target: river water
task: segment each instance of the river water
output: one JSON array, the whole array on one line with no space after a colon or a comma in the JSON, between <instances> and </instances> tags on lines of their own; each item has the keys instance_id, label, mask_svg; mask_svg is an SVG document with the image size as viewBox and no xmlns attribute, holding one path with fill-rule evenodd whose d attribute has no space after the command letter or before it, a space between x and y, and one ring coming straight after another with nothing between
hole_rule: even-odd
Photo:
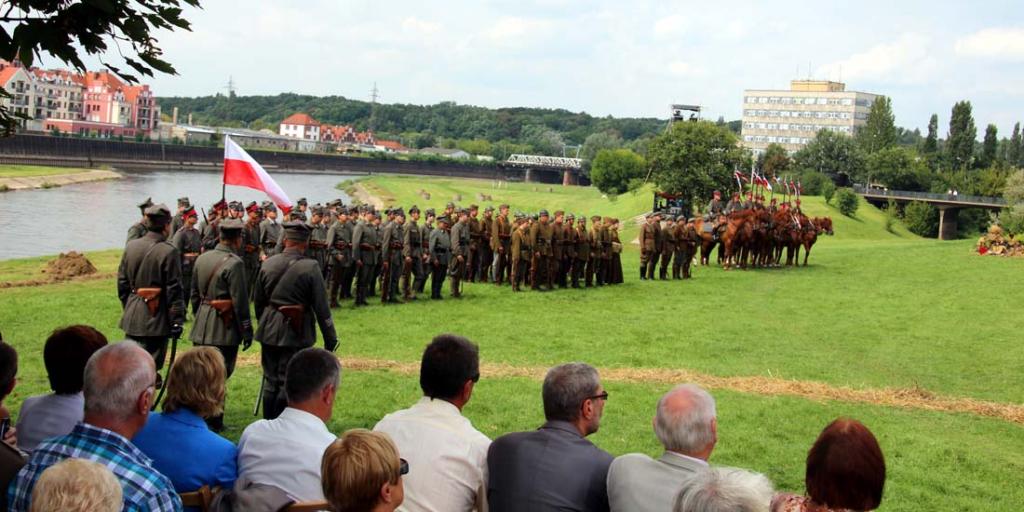
<instances>
[{"instance_id":1,"label":"river water","mask_svg":"<svg viewBox=\"0 0 1024 512\"><path fill-rule=\"evenodd\" d=\"M157 203L163 202L175 213L177 197L187 196L197 208L209 208L221 195L221 173L192 171L150 171L146 172L122 172L124 179L71 185L50 189L41 189L0 193L0 260L14 258L56 254L61 252L95 250L123 247L128 228L141 218L137 205L150 196ZM335 188L337 184L355 178L349 175L294 172L277 172L273 177L293 201L305 196L311 205L341 198L348 204L351 199L342 191ZM262 201L269 198L262 192L229 185L226 192L227 200Z\"/></svg>"}]
</instances>

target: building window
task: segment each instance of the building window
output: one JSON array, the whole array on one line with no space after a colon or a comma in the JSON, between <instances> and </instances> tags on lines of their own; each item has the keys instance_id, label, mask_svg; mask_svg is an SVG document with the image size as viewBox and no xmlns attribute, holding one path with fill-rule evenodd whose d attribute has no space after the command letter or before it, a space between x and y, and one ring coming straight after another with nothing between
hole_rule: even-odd
<instances>
[{"instance_id":1,"label":"building window","mask_svg":"<svg viewBox=\"0 0 1024 512\"><path fill-rule=\"evenodd\" d=\"M790 129L790 125L786 123L781 123L778 125L778 129L781 130L785 131Z\"/></svg>"},{"instance_id":2,"label":"building window","mask_svg":"<svg viewBox=\"0 0 1024 512\"><path fill-rule=\"evenodd\" d=\"M744 141L747 142L752 142L753 140L753 136L747 135L745 136L744 137Z\"/></svg>"},{"instance_id":3,"label":"building window","mask_svg":"<svg viewBox=\"0 0 1024 512\"><path fill-rule=\"evenodd\" d=\"M790 111L787 111L783 110L785 111L780 111L780 116L783 117L790 117L791 113Z\"/></svg>"},{"instance_id":4,"label":"building window","mask_svg":"<svg viewBox=\"0 0 1024 512\"><path fill-rule=\"evenodd\" d=\"M853 105L853 99L849 98L843 98L841 104L845 106L849 106Z\"/></svg>"},{"instance_id":5,"label":"building window","mask_svg":"<svg viewBox=\"0 0 1024 512\"><path fill-rule=\"evenodd\" d=\"M782 97L781 99L781 103L784 104L791 104L793 98L787 97Z\"/></svg>"},{"instance_id":6,"label":"building window","mask_svg":"<svg viewBox=\"0 0 1024 512\"><path fill-rule=\"evenodd\" d=\"M828 104L828 99L826 98L817 98L817 104L820 105L824 105Z\"/></svg>"},{"instance_id":7,"label":"building window","mask_svg":"<svg viewBox=\"0 0 1024 512\"><path fill-rule=\"evenodd\" d=\"M758 103L762 103L763 104L768 103L768 97L759 97L758 99Z\"/></svg>"}]
</instances>

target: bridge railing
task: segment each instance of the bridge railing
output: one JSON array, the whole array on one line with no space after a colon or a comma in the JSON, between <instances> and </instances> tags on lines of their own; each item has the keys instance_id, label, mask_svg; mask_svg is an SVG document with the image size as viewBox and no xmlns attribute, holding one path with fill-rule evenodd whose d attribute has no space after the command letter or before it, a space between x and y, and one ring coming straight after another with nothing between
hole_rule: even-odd
<instances>
[{"instance_id":1,"label":"bridge railing","mask_svg":"<svg viewBox=\"0 0 1024 512\"><path fill-rule=\"evenodd\" d=\"M884 189L873 187L869 188L862 185L853 185L854 192L865 195L891 197L896 198L910 198L934 201L985 204L995 206L1004 206L1007 204L1005 199L996 197L955 194L920 192Z\"/></svg>"}]
</instances>

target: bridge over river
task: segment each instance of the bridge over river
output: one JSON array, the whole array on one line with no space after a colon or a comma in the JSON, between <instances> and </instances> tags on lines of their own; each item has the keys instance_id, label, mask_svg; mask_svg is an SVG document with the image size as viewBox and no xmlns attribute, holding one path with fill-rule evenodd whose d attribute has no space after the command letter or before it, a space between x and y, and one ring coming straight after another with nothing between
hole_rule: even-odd
<instances>
[{"instance_id":1,"label":"bridge over river","mask_svg":"<svg viewBox=\"0 0 1024 512\"><path fill-rule=\"evenodd\" d=\"M1005 199L998 197L963 195L956 193L931 193L894 190L856 185L852 189L875 206L882 206L891 200L897 203L903 204L915 201L929 203L938 209L940 215L939 240L956 239L958 213L960 209L969 208L980 208L994 210L1000 210L1007 206Z\"/></svg>"}]
</instances>

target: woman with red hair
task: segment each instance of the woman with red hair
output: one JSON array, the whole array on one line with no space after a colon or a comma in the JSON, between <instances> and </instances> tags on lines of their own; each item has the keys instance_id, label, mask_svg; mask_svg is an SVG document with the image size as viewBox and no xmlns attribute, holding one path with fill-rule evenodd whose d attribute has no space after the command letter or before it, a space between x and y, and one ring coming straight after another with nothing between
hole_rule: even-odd
<instances>
[{"instance_id":1,"label":"woman with red hair","mask_svg":"<svg viewBox=\"0 0 1024 512\"><path fill-rule=\"evenodd\" d=\"M806 496L782 494L776 496L772 504L772 512L821 512L844 511L869 511L878 508L882 499L886 470L884 458L875 436L859 421L847 418L838 418L824 429L808 453L805 478Z\"/></svg>"}]
</instances>

